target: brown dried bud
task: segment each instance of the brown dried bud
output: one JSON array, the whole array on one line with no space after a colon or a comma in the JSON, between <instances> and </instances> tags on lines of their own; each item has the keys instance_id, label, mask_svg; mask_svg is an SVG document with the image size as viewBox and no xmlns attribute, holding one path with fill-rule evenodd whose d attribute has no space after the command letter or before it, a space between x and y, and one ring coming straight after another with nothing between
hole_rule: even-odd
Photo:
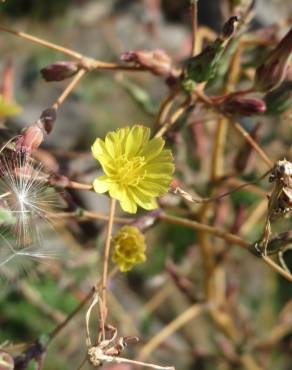
<instances>
[{"instance_id":1,"label":"brown dried bud","mask_svg":"<svg viewBox=\"0 0 292 370\"><path fill-rule=\"evenodd\" d=\"M61 61L54 63L47 66L41 69L41 74L45 81L49 82L54 81L62 81L73 76L74 75L79 71L80 67L79 63L78 62L70 61Z\"/></svg>"},{"instance_id":2,"label":"brown dried bud","mask_svg":"<svg viewBox=\"0 0 292 370\"><path fill-rule=\"evenodd\" d=\"M289 65L290 58L292 50L292 27L290 30L280 42L275 49L272 50L267 56L262 64L257 67L256 72L254 85L257 90L263 92L271 91L276 88L282 83L285 78Z\"/></svg>"},{"instance_id":3,"label":"brown dried bud","mask_svg":"<svg viewBox=\"0 0 292 370\"><path fill-rule=\"evenodd\" d=\"M127 62L131 62L138 66L144 67L153 73L165 77L169 77L172 73L172 61L170 57L162 50L156 49L157 50L141 51L130 51L126 52L121 55L121 60Z\"/></svg>"},{"instance_id":4,"label":"brown dried bud","mask_svg":"<svg viewBox=\"0 0 292 370\"><path fill-rule=\"evenodd\" d=\"M244 116L250 116L260 114L266 112L266 106L264 101L260 99L256 98L246 98L241 95L234 94L230 94L219 106L224 112L228 114L232 114Z\"/></svg>"},{"instance_id":5,"label":"brown dried bud","mask_svg":"<svg viewBox=\"0 0 292 370\"><path fill-rule=\"evenodd\" d=\"M52 107L43 111L40 117L40 120L47 134L49 134L52 130L57 117L57 109Z\"/></svg>"},{"instance_id":6,"label":"brown dried bud","mask_svg":"<svg viewBox=\"0 0 292 370\"><path fill-rule=\"evenodd\" d=\"M18 140L17 139L16 148L18 150L24 150L31 153L32 152L39 147L42 142L44 138L44 135L43 130L40 126L39 123L36 123L31 126L25 129L24 131Z\"/></svg>"},{"instance_id":7,"label":"brown dried bud","mask_svg":"<svg viewBox=\"0 0 292 370\"><path fill-rule=\"evenodd\" d=\"M234 33L236 29L236 27L239 21L239 17L237 16L233 16L228 19L228 21L223 25L222 32L222 37L224 40L230 38Z\"/></svg>"}]
</instances>

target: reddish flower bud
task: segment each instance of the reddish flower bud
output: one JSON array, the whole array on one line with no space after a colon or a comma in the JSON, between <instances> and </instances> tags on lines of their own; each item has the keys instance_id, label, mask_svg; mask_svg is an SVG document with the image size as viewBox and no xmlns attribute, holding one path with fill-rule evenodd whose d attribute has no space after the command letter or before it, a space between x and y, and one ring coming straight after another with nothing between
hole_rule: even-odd
<instances>
[{"instance_id":1,"label":"reddish flower bud","mask_svg":"<svg viewBox=\"0 0 292 370\"><path fill-rule=\"evenodd\" d=\"M266 92L274 89L278 87L284 80L289 66L289 62L292 50L292 27L286 35L280 42L275 49L272 50L267 56L262 64L258 66L256 70L255 81L254 85L257 90L262 92Z\"/></svg>"},{"instance_id":2,"label":"reddish flower bud","mask_svg":"<svg viewBox=\"0 0 292 370\"><path fill-rule=\"evenodd\" d=\"M234 114L244 116L250 116L260 114L266 112L266 106L264 101L260 99L256 98L246 98L241 95L234 94L230 94L219 106L225 113L230 114Z\"/></svg>"},{"instance_id":3,"label":"reddish flower bud","mask_svg":"<svg viewBox=\"0 0 292 370\"><path fill-rule=\"evenodd\" d=\"M40 123L35 123L35 124L25 129L23 133L18 140L16 144L16 149L19 150L24 150L30 153L32 152L39 147L42 142L44 138L44 134L42 129L39 124Z\"/></svg>"},{"instance_id":4,"label":"reddish flower bud","mask_svg":"<svg viewBox=\"0 0 292 370\"><path fill-rule=\"evenodd\" d=\"M157 50L141 51L130 51L126 52L121 55L121 60L127 62L131 62L139 66L144 67L153 73L164 77L168 77L172 75L172 71L173 67L171 58L162 50L156 49Z\"/></svg>"},{"instance_id":5,"label":"reddish flower bud","mask_svg":"<svg viewBox=\"0 0 292 370\"><path fill-rule=\"evenodd\" d=\"M40 70L42 76L47 82L56 81L61 81L71 77L77 73L79 71L80 67L79 63L72 61L60 61L49 65Z\"/></svg>"}]
</instances>

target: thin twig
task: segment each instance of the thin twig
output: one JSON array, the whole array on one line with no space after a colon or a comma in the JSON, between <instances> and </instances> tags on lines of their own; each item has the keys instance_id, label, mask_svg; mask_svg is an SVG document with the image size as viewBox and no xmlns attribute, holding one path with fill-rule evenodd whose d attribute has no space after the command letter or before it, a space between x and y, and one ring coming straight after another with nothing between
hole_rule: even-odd
<instances>
[{"instance_id":1,"label":"thin twig","mask_svg":"<svg viewBox=\"0 0 292 370\"><path fill-rule=\"evenodd\" d=\"M176 123L179 118L186 110L189 107L190 101L189 97L188 97L172 115L169 120L169 121L164 124L155 135L155 137L162 137L168 130L171 127Z\"/></svg>"},{"instance_id":2,"label":"thin twig","mask_svg":"<svg viewBox=\"0 0 292 370\"><path fill-rule=\"evenodd\" d=\"M272 167L273 163L266 154L261 148L258 144L250 135L240 124L236 122L232 122L232 127L233 125L236 129L245 139L253 148L267 165L268 167ZM195 90L194 93L200 100L211 108L217 111L229 119L229 117L216 106L215 107L211 99L202 92L198 90Z\"/></svg>"},{"instance_id":3,"label":"thin twig","mask_svg":"<svg viewBox=\"0 0 292 370\"><path fill-rule=\"evenodd\" d=\"M49 343L64 329L67 325L76 315L85 305L93 296L96 290L94 289L96 288L92 288L91 290L76 308L73 312L70 313L66 319L51 332L49 342L47 343Z\"/></svg>"},{"instance_id":4,"label":"thin twig","mask_svg":"<svg viewBox=\"0 0 292 370\"><path fill-rule=\"evenodd\" d=\"M70 181L68 185L66 185L66 188L68 188L82 190L91 190L93 189L93 185L91 184L82 183L74 181Z\"/></svg>"},{"instance_id":5,"label":"thin twig","mask_svg":"<svg viewBox=\"0 0 292 370\"><path fill-rule=\"evenodd\" d=\"M105 244L103 262L103 271L102 278L100 307L101 328L102 332L102 337L105 341L105 326L107 315L107 286L108 272L108 268L110 249L112 231L114 219L115 210L116 206L116 200L112 198L111 200L110 209L109 219L108 223L106 240Z\"/></svg>"},{"instance_id":6,"label":"thin twig","mask_svg":"<svg viewBox=\"0 0 292 370\"><path fill-rule=\"evenodd\" d=\"M263 255L262 258L265 262L268 265L275 271L279 273L282 276L291 282L292 282L292 275L288 272L286 271L277 264L270 258L266 256Z\"/></svg>"},{"instance_id":7,"label":"thin twig","mask_svg":"<svg viewBox=\"0 0 292 370\"><path fill-rule=\"evenodd\" d=\"M198 24L198 0L191 0L191 9L192 27L192 43L191 56L195 56L197 53L196 40Z\"/></svg>"},{"instance_id":8,"label":"thin twig","mask_svg":"<svg viewBox=\"0 0 292 370\"><path fill-rule=\"evenodd\" d=\"M76 86L79 82L82 77L84 76L87 71L84 69L80 69L76 75L74 77L70 83L62 93L56 101L52 106L52 108L58 109L59 107L64 101Z\"/></svg>"},{"instance_id":9,"label":"thin twig","mask_svg":"<svg viewBox=\"0 0 292 370\"><path fill-rule=\"evenodd\" d=\"M118 356L112 356L102 355L100 359L106 362L112 363L123 364L131 364L133 365L146 367L158 370L174 370L176 369L172 366L162 366L154 364L136 360L132 360L127 358L125 358Z\"/></svg>"},{"instance_id":10,"label":"thin twig","mask_svg":"<svg viewBox=\"0 0 292 370\"><path fill-rule=\"evenodd\" d=\"M139 355L139 359L142 360L146 359L164 340L192 319L196 317L203 311L204 305L196 303L187 309L167 325L161 330L153 337L151 338L149 342L144 345L141 350Z\"/></svg>"},{"instance_id":11,"label":"thin twig","mask_svg":"<svg viewBox=\"0 0 292 370\"><path fill-rule=\"evenodd\" d=\"M81 221L90 220L95 220L108 222L109 218L109 216L102 213L100 213L89 211L82 209L77 209L76 211L70 212L58 212L50 216L51 219L60 219L67 218L65 219L72 218L76 218ZM115 217L114 218L114 223L121 224L129 224L131 223L135 220L131 218Z\"/></svg>"},{"instance_id":12,"label":"thin twig","mask_svg":"<svg viewBox=\"0 0 292 370\"><path fill-rule=\"evenodd\" d=\"M14 30L4 26L0 26L0 30L14 35L32 42L36 44L41 45L46 47L57 51L63 54L71 57L80 61L84 60L88 68L93 69L116 70L139 71L143 71L147 69L139 66L134 66L120 65L116 63L103 62L99 60L95 60L84 55L80 53L51 42L47 41L43 39L29 34L24 32Z\"/></svg>"},{"instance_id":13,"label":"thin twig","mask_svg":"<svg viewBox=\"0 0 292 370\"><path fill-rule=\"evenodd\" d=\"M191 228L195 230L202 231L209 233L222 239L230 243L235 244L245 249L250 249L251 244L247 242L243 239L236 235L227 232L219 228L207 225L208 224L201 223L191 220L169 215L164 213L160 215L159 214L158 218L163 221L173 224L180 225Z\"/></svg>"},{"instance_id":14,"label":"thin twig","mask_svg":"<svg viewBox=\"0 0 292 370\"><path fill-rule=\"evenodd\" d=\"M166 119L167 116L174 102L176 97L179 95L180 91L180 89L178 88L176 88L170 92L162 102L158 113L156 118L156 122L155 123L156 127L160 126Z\"/></svg>"},{"instance_id":15,"label":"thin twig","mask_svg":"<svg viewBox=\"0 0 292 370\"><path fill-rule=\"evenodd\" d=\"M55 50L64 54L72 57L76 59L82 59L83 55L70 49L61 46L47 41L24 32L18 31L16 31L7 27L1 26L0 27L0 31L3 31L17 36L23 39L25 39L32 42L49 48Z\"/></svg>"}]
</instances>

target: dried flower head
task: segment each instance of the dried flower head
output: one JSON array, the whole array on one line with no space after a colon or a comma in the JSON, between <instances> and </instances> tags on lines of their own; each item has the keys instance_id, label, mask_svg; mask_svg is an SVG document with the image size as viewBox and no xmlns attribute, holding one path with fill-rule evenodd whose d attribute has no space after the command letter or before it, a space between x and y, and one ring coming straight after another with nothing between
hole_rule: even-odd
<instances>
[{"instance_id":1,"label":"dried flower head","mask_svg":"<svg viewBox=\"0 0 292 370\"><path fill-rule=\"evenodd\" d=\"M130 271L134 265L144 263L146 259L145 252L145 239L143 234L136 227L127 225L121 228L113 239L114 250L113 254L112 259L119 267L122 272Z\"/></svg>"},{"instance_id":2,"label":"dried flower head","mask_svg":"<svg viewBox=\"0 0 292 370\"><path fill-rule=\"evenodd\" d=\"M130 213L136 213L138 205L144 209L149 210L157 208L157 203L155 198L161 196L167 192L171 182L174 169L173 159L171 151L164 149L165 141L161 138L156 138L150 139L150 129L136 124L135 126L118 129L117 131L108 133L104 141L98 138L95 141L92 147L93 156L101 163L105 175L96 178L93 184L94 190L98 193L104 193L108 191L110 196L119 201L123 210Z\"/></svg>"},{"instance_id":3,"label":"dried flower head","mask_svg":"<svg viewBox=\"0 0 292 370\"><path fill-rule=\"evenodd\" d=\"M55 190L47 185L47 177L41 164L36 162L29 157L26 152L8 150L5 154L1 153L0 160L1 169L0 172L0 206L13 216L14 222L11 228L11 232L18 247L21 248L35 242L39 243L40 233L38 226L39 221L50 221L51 217L59 206L59 197Z\"/></svg>"}]
</instances>

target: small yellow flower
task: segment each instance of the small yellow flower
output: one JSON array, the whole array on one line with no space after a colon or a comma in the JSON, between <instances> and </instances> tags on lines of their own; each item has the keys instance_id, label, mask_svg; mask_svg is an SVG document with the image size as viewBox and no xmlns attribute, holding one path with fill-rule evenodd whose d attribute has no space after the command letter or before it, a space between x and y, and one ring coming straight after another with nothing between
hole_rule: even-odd
<instances>
[{"instance_id":1,"label":"small yellow flower","mask_svg":"<svg viewBox=\"0 0 292 370\"><path fill-rule=\"evenodd\" d=\"M164 194L168 191L172 178L172 174L174 170L173 158L170 150L163 149L165 143L162 138L156 138L150 139L150 129L140 125L118 129L117 131L108 133L104 141L98 138L95 141L92 147L93 156L101 163L105 175L96 178L93 184L94 190L98 193L104 193L108 191L110 196L119 201L123 210L130 213L136 213L138 205L144 209L149 210L157 208L156 198Z\"/></svg>"},{"instance_id":2,"label":"small yellow flower","mask_svg":"<svg viewBox=\"0 0 292 370\"><path fill-rule=\"evenodd\" d=\"M121 272L125 272L131 270L134 265L144 263L146 259L145 252L145 240L144 235L140 233L139 229L133 226L124 226L119 230L117 234L113 239L114 251L112 256L112 260L118 265Z\"/></svg>"}]
</instances>

